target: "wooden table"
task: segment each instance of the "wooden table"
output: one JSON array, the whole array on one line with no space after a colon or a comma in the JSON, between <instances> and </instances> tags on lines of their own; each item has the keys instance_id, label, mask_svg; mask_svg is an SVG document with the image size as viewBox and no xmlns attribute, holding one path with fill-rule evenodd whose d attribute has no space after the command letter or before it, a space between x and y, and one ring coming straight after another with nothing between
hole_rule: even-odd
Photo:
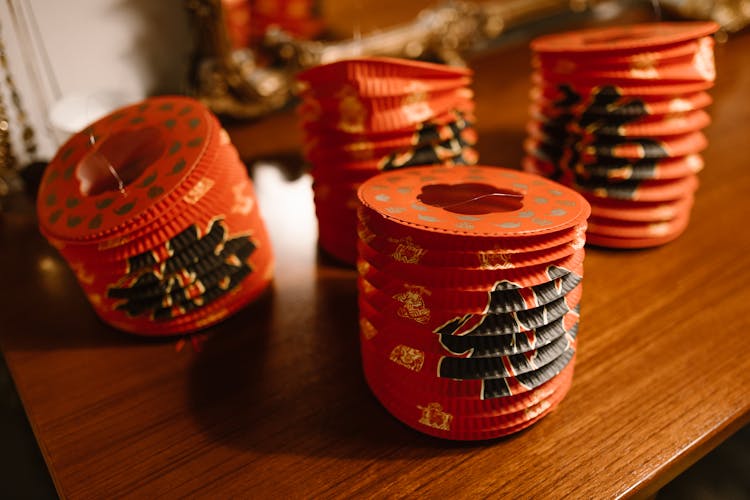
<instances>
[{"instance_id":1,"label":"wooden table","mask_svg":"<svg viewBox=\"0 0 750 500\"><path fill-rule=\"evenodd\" d=\"M365 385L359 363L355 273L318 256L309 176L300 175L292 113L283 114L231 131L245 158L281 157L279 165L257 164L253 170L279 263L272 294L213 329L201 352L175 349L175 341L148 341L121 334L98 322L66 265L37 233L34 216L22 200L0 219L0 274L3 287L0 344L59 493L65 497L129 495L303 497L318 495L558 497L565 495L581 498L651 494L748 422L750 415L750 295L746 280L750 279L750 169L748 163L750 136L750 34L746 33L717 48L719 79L715 88L710 143L690 227L679 240L660 248L641 251L590 250L587 255L579 354L573 388L558 410L530 429L511 438L479 444L450 443L426 437L400 424L379 405ZM518 166L526 119L528 51L518 47L486 55L474 61L482 162Z\"/></svg>"}]
</instances>

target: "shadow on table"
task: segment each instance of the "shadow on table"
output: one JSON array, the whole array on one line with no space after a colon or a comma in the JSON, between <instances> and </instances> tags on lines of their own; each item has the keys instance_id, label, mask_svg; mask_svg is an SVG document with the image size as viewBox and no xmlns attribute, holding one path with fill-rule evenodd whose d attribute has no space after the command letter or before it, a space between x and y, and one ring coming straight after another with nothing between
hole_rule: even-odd
<instances>
[{"instance_id":1,"label":"shadow on table","mask_svg":"<svg viewBox=\"0 0 750 500\"><path fill-rule=\"evenodd\" d=\"M388 414L371 394L362 374L359 349L355 271L321 264L318 269L317 284L307 291L278 290L269 306L258 305L255 316L246 313L251 323L242 326L243 333L217 335L208 340L196 358L189 374L189 407L201 429L214 440L233 447L270 454L288 454L353 458L387 458L397 448L414 457L457 454L476 445L452 443L431 438L406 427ZM312 294L309 308L292 307L307 294Z\"/></svg>"},{"instance_id":2,"label":"shadow on table","mask_svg":"<svg viewBox=\"0 0 750 500\"><path fill-rule=\"evenodd\" d=\"M0 303L7 305L3 310L2 327L0 331L0 345L6 352L28 350L48 351L64 349L118 347L172 343L178 340L178 336L143 337L122 332L106 324L98 318L71 270L64 260L39 232L33 215L9 213L0 218L0 261L13 262L13 266L4 266L3 288L0 292ZM11 234L16 235L14 239L9 238Z\"/></svg>"},{"instance_id":3,"label":"shadow on table","mask_svg":"<svg viewBox=\"0 0 750 500\"><path fill-rule=\"evenodd\" d=\"M289 262L279 262L279 274L285 277L276 287L272 303L258 306L255 313L242 314L243 319L233 320L240 330L221 329L227 332L211 337L197 356L189 373L189 407L202 431L216 441L233 447L265 453L356 458L385 458L399 448L405 448L400 452L416 457L459 454L477 445L448 442L429 437L407 427L391 416L372 395L363 378L359 351L356 270L318 251L314 274L290 278ZM482 136L512 162L519 157L522 132L490 129Z\"/></svg>"},{"instance_id":4,"label":"shadow on table","mask_svg":"<svg viewBox=\"0 0 750 500\"><path fill-rule=\"evenodd\" d=\"M0 340L5 350L53 350L63 348L90 347L100 347L148 342L110 328L99 320L65 261L39 232L35 216L27 210L5 213L0 219L0 260L14 264L3 266L3 288L0 292L0 303L7 305L3 309L3 326L0 330ZM30 205L30 199L21 199L18 204Z\"/></svg>"}]
</instances>

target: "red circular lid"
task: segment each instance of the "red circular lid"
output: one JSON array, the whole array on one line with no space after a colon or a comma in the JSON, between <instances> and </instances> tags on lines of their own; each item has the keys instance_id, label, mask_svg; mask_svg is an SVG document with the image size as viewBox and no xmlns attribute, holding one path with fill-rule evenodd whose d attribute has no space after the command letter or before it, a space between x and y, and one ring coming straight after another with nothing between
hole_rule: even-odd
<instances>
[{"instance_id":1,"label":"red circular lid","mask_svg":"<svg viewBox=\"0 0 750 500\"><path fill-rule=\"evenodd\" d=\"M718 30L719 26L713 22L662 22L579 30L547 35L533 40L531 46L534 51L554 53L567 52L606 52L652 48L656 46L680 43L712 34Z\"/></svg>"},{"instance_id":2,"label":"red circular lid","mask_svg":"<svg viewBox=\"0 0 750 500\"><path fill-rule=\"evenodd\" d=\"M494 237L522 236L551 233L578 225L588 217L590 209L588 202L578 193L554 182L535 175L502 168L481 166L456 168L436 166L391 171L371 178L360 187L359 197L363 204L388 219L399 224L431 232L454 234L459 236Z\"/></svg>"},{"instance_id":3,"label":"red circular lid","mask_svg":"<svg viewBox=\"0 0 750 500\"><path fill-rule=\"evenodd\" d=\"M47 168L40 187L37 206L41 228L49 235L64 240L79 240L95 237L124 229L129 223L145 216L147 210L160 203L169 203L174 191L186 180L205 155L211 137L219 131L215 121L206 107L193 99L182 97L158 97L120 109L94 123L68 140L59 150Z\"/></svg>"}]
</instances>

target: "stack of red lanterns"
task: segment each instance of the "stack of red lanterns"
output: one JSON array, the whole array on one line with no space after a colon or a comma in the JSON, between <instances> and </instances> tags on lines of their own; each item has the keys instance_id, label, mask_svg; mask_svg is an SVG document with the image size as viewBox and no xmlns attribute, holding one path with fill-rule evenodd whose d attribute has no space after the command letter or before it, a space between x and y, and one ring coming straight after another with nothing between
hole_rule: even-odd
<instances>
[{"instance_id":1,"label":"stack of red lanterns","mask_svg":"<svg viewBox=\"0 0 750 500\"><path fill-rule=\"evenodd\" d=\"M353 264L356 259L356 211L359 204L356 193L360 183L382 171L429 164L462 165L476 163L477 153L472 147L476 142L476 134L472 126L474 105L472 91L467 87L471 82L471 72L467 69L414 61L374 57L341 61L303 71L298 77L302 102L298 109L305 136L304 153L312 168L320 245L326 252L342 261Z\"/></svg>"},{"instance_id":2,"label":"stack of red lanterns","mask_svg":"<svg viewBox=\"0 0 750 500\"><path fill-rule=\"evenodd\" d=\"M586 220L591 208L578 193L538 176L500 168L471 166L459 169L434 166L383 173L366 181L358 191L361 200L358 251L361 354L367 382L378 399L397 419L427 434L455 440L475 440L493 438L517 432L542 418L558 405L570 387L573 373L582 283Z\"/></svg>"},{"instance_id":3,"label":"stack of red lanterns","mask_svg":"<svg viewBox=\"0 0 750 500\"><path fill-rule=\"evenodd\" d=\"M216 323L257 297L271 281L273 264L270 243L256 203L253 186L233 144L214 116L200 102L184 97L153 98L116 111L86 128L63 145L47 168L39 192L37 206L41 230L67 261L96 312L106 323L129 332L146 335L166 335L191 332Z\"/></svg>"},{"instance_id":4,"label":"stack of red lanterns","mask_svg":"<svg viewBox=\"0 0 750 500\"><path fill-rule=\"evenodd\" d=\"M578 31L540 37L531 44L534 52L533 98L524 169L554 178L579 190L593 206L587 238L591 244L620 248L650 247L672 241L686 229L698 183L696 173L704 167L701 152L708 144L702 129L711 122L704 108L712 102L706 91L712 86L715 76L712 34L718 26L711 22L659 23Z\"/></svg>"}]
</instances>

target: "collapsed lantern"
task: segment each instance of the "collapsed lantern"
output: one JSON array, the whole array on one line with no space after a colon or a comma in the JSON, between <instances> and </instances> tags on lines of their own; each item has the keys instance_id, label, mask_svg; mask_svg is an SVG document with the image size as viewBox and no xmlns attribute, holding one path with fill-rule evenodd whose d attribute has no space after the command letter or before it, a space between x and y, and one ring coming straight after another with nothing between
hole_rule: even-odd
<instances>
[{"instance_id":1,"label":"collapsed lantern","mask_svg":"<svg viewBox=\"0 0 750 500\"><path fill-rule=\"evenodd\" d=\"M65 258L98 315L108 324L131 333L147 335L164 335L191 332L218 322L254 299L266 288L272 277L273 260L270 243L256 203L253 185L228 136L213 115L201 103L185 97L159 97L117 110L72 137L62 146L46 170L39 191L37 206L41 231Z\"/></svg>"},{"instance_id":2,"label":"collapsed lantern","mask_svg":"<svg viewBox=\"0 0 750 500\"><path fill-rule=\"evenodd\" d=\"M476 142L476 134L473 128L473 95L468 86L471 82L471 70L429 63L397 59L373 57L341 61L312 68L299 74L301 103L298 110L305 138L304 155L311 165L320 245L326 252L342 261L352 264L356 261L356 213L358 205L357 190L363 181L383 171L428 164L461 165L476 163L477 154L473 147Z\"/></svg>"}]
</instances>

